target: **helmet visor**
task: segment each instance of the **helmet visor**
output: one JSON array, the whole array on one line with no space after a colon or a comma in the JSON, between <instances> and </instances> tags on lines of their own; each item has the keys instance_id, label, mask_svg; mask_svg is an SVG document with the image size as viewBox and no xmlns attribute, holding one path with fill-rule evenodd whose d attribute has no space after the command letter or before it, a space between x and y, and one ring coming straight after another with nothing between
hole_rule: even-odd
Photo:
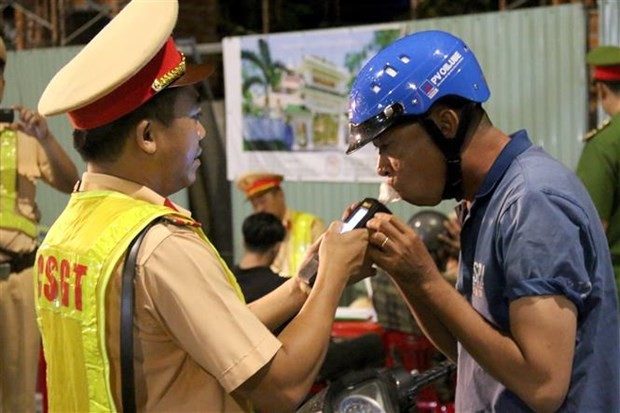
<instances>
[{"instance_id":1,"label":"helmet visor","mask_svg":"<svg viewBox=\"0 0 620 413\"><path fill-rule=\"evenodd\" d=\"M359 124L349 124L349 136L346 154L350 154L361 148L373 140L386 130L405 119L413 122L418 121L422 118L419 116L404 115L404 111L403 107L399 102L389 106L375 116Z\"/></svg>"}]
</instances>

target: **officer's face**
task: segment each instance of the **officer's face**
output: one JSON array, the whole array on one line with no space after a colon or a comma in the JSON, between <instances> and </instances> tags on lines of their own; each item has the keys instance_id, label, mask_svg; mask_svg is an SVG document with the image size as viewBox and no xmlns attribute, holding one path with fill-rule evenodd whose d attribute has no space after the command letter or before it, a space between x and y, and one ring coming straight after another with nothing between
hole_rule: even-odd
<instances>
[{"instance_id":1,"label":"officer's face","mask_svg":"<svg viewBox=\"0 0 620 413\"><path fill-rule=\"evenodd\" d=\"M418 123L403 124L389 129L372 142L378 150L377 171L379 175L386 177L386 181L395 189L404 200L415 205L425 205L429 206L438 204L441 200L445 179L445 162L444 157L438 148L433 143L430 137Z\"/></svg>"},{"instance_id":2,"label":"officer's face","mask_svg":"<svg viewBox=\"0 0 620 413\"><path fill-rule=\"evenodd\" d=\"M193 87L189 86L182 89L175 100L174 119L169 125L165 126L158 122L154 122L154 133L159 133L163 138L158 140L158 158L159 166L163 173L159 175L161 180L159 192L166 196L176 192L190 185L195 181L197 169L200 165L200 156L202 152L200 142L205 136L206 132L199 119L201 114L201 107L198 94Z\"/></svg>"},{"instance_id":3,"label":"officer's face","mask_svg":"<svg viewBox=\"0 0 620 413\"><path fill-rule=\"evenodd\" d=\"M269 190L268 190L251 197L250 200L254 212L268 212L283 220L286 208L283 191L279 188L274 188Z\"/></svg>"},{"instance_id":4,"label":"officer's face","mask_svg":"<svg viewBox=\"0 0 620 413\"><path fill-rule=\"evenodd\" d=\"M598 100L603 111L611 116L615 114L616 110L616 95L610 90L608 86L601 82L597 82L596 85Z\"/></svg>"}]
</instances>

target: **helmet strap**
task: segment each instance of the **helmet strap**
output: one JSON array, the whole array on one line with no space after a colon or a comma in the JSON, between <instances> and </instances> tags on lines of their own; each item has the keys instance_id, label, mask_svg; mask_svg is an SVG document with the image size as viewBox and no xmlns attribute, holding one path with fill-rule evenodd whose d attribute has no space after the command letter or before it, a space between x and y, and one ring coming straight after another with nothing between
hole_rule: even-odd
<instances>
[{"instance_id":1,"label":"helmet strap","mask_svg":"<svg viewBox=\"0 0 620 413\"><path fill-rule=\"evenodd\" d=\"M421 124L444 155L446 162L446 179L442 199L451 199L462 200L463 192L462 184L463 180L461 166L461 158L460 153L468 130L473 120L474 110L479 103L471 102L463 107L455 137L451 139L447 138L441 131L434 121L428 117L424 117L421 121ZM480 121L481 117L477 117L476 124Z\"/></svg>"}]
</instances>

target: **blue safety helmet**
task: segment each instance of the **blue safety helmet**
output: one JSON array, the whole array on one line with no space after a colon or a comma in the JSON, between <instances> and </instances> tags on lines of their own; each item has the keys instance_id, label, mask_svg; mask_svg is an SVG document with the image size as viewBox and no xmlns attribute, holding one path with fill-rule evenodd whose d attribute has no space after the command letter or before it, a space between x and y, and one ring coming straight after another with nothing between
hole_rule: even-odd
<instances>
[{"instance_id":1,"label":"blue safety helmet","mask_svg":"<svg viewBox=\"0 0 620 413\"><path fill-rule=\"evenodd\" d=\"M485 102L489 98L490 93L479 64L473 53L462 40L446 32L433 30L418 32L404 37L396 41L375 55L362 69L353 84L349 99L349 121L350 133L347 154L361 148L404 117L423 117L433 104L444 96L458 96L477 103Z\"/></svg>"}]
</instances>

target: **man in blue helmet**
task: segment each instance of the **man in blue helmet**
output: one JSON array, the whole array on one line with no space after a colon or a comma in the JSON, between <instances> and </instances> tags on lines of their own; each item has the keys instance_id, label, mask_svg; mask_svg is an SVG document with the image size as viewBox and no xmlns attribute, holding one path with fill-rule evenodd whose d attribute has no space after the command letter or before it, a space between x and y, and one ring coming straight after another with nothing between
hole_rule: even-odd
<instances>
[{"instance_id":1,"label":"man in blue helmet","mask_svg":"<svg viewBox=\"0 0 620 413\"><path fill-rule=\"evenodd\" d=\"M401 38L373 57L355 78L350 97L350 153L371 141L378 150L377 170L405 201L417 205L436 205L443 199L459 199L462 222L460 267L456 290L442 277L421 240L407 224L393 215L377 214L367 225L373 232L369 240L371 259L393 277L427 336L445 355L458 362L456 406L458 412L620 412L620 340L618 304L610 256L596 210L583 186L572 172L532 143L524 130L508 135L494 127L481 105L491 95L477 60L461 39L441 31L424 31Z\"/></svg>"}]
</instances>

